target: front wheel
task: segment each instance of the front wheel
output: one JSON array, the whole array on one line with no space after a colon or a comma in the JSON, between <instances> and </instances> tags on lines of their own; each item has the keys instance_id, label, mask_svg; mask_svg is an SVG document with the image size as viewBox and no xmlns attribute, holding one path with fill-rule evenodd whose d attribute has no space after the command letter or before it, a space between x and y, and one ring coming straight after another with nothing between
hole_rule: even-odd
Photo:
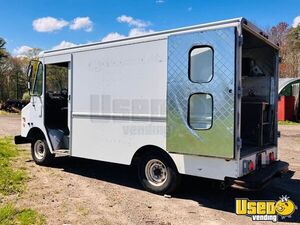
<instances>
[{"instance_id":1,"label":"front wheel","mask_svg":"<svg viewBox=\"0 0 300 225\"><path fill-rule=\"evenodd\" d=\"M54 159L55 156L50 151L47 143L45 139L36 139L32 144L31 151L33 160L34 160L36 164L41 165L48 165L52 163Z\"/></svg>"},{"instance_id":2,"label":"front wheel","mask_svg":"<svg viewBox=\"0 0 300 225\"><path fill-rule=\"evenodd\" d=\"M141 160L138 167L139 179L144 188L148 191L158 194L168 194L174 192L180 182L180 175L177 170L173 162L167 157L162 154L158 153L149 153L144 156Z\"/></svg>"}]
</instances>

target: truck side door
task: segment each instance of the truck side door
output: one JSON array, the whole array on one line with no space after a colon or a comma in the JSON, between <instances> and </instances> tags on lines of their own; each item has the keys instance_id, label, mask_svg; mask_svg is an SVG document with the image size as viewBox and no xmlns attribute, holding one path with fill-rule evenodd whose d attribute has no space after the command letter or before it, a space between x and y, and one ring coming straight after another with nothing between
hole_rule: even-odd
<instances>
[{"instance_id":1,"label":"truck side door","mask_svg":"<svg viewBox=\"0 0 300 225\"><path fill-rule=\"evenodd\" d=\"M221 28L221 29L192 32L168 36L168 73L167 96L167 148L168 152L195 155L228 158L234 158L234 152L235 90L235 61L236 27Z\"/></svg>"}]
</instances>

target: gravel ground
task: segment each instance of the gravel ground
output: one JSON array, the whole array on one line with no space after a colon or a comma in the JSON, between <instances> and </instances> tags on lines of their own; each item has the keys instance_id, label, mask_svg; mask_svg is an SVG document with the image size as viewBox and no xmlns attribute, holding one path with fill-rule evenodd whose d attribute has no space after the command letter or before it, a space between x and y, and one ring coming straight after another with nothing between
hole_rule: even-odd
<instances>
[{"instance_id":1,"label":"gravel ground","mask_svg":"<svg viewBox=\"0 0 300 225\"><path fill-rule=\"evenodd\" d=\"M250 217L234 215L235 197L242 197L252 199L270 199L277 200L282 195L288 195L300 208L300 125L280 125L281 137L279 142L280 158L290 163L290 171L285 177L276 180L267 188L258 192L243 192L235 190L222 191L212 188L211 183L203 179L184 176L183 184L179 192L170 198L154 195L143 190L138 182L135 169L126 166L68 157L59 157L53 167L41 167L34 164L29 155L17 161L16 166L24 168L28 171L30 178L25 192L19 196L11 197L19 206L34 208L46 216L48 224L54 225L71 224L157 224L161 225L178 224L253 224ZM0 116L0 136L12 136L20 132L20 116ZM293 223L300 222L300 210L297 210L291 219L286 219L279 223ZM268 224L273 222L262 222Z\"/></svg>"}]
</instances>

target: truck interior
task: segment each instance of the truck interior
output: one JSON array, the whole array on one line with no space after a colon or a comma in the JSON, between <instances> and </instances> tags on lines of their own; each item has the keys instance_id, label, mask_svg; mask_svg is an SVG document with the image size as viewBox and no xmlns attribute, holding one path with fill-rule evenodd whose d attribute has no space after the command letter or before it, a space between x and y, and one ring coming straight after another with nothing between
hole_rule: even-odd
<instances>
[{"instance_id":1,"label":"truck interior","mask_svg":"<svg viewBox=\"0 0 300 225\"><path fill-rule=\"evenodd\" d=\"M45 107L44 122L54 149L69 149L69 139L68 116L68 63L60 63L58 64L45 64L45 71Z\"/></svg>"},{"instance_id":2,"label":"truck interior","mask_svg":"<svg viewBox=\"0 0 300 225\"><path fill-rule=\"evenodd\" d=\"M276 64L277 50L257 36L245 29L244 28L243 33L242 62L242 90L241 113L241 134L242 142L241 157L263 150L276 144L275 131L276 133L276 117L277 95L275 87L276 77Z\"/></svg>"}]
</instances>

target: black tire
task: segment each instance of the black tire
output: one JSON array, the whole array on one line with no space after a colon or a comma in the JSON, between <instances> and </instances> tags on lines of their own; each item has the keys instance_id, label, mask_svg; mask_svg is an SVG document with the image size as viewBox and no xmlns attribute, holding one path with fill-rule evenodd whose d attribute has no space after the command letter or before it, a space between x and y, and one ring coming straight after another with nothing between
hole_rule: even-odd
<instances>
[{"instance_id":1,"label":"black tire","mask_svg":"<svg viewBox=\"0 0 300 225\"><path fill-rule=\"evenodd\" d=\"M148 191L157 194L169 194L175 191L179 184L181 180L181 176L178 172L176 167L172 160L163 154L158 152L149 152L143 156L138 165L138 171L139 179L143 187Z\"/></svg>"},{"instance_id":2,"label":"black tire","mask_svg":"<svg viewBox=\"0 0 300 225\"><path fill-rule=\"evenodd\" d=\"M41 165L50 165L53 161L55 157L55 155L50 152L48 145L45 139L43 138L39 138L34 141L31 146L31 151L32 157L36 164Z\"/></svg>"}]
</instances>

